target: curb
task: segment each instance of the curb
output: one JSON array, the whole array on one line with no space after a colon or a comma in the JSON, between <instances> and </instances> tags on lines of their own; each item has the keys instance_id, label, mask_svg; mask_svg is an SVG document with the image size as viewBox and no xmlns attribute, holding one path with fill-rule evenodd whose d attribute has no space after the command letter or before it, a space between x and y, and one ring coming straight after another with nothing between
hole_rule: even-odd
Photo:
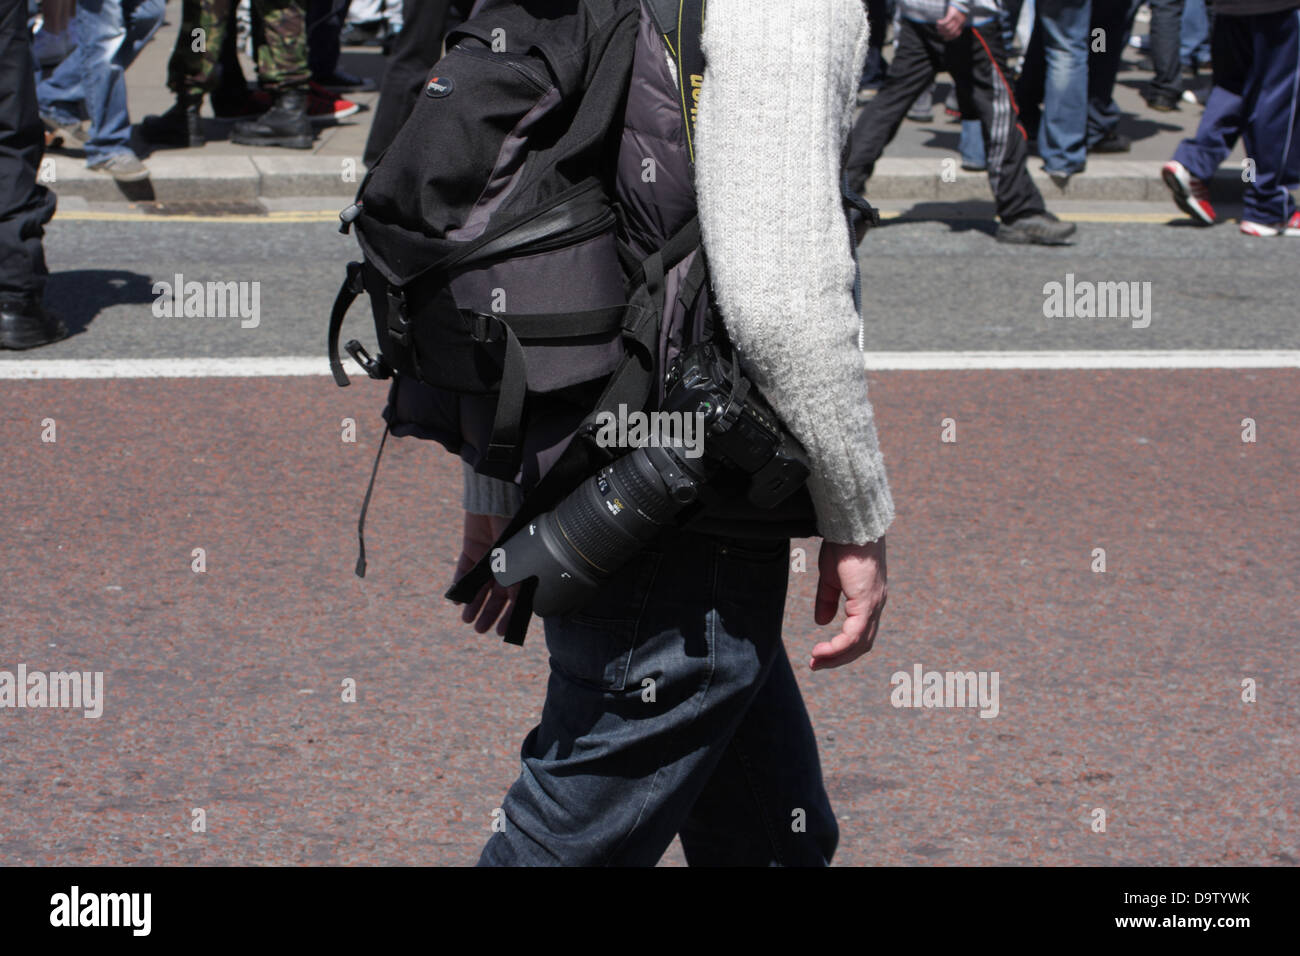
<instances>
[{"instance_id":1,"label":"curb","mask_svg":"<svg viewBox=\"0 0 1300 956\"><path fill-rule=\"evenodd\" d=\"M345 156L265 154L209 156L189 156L164 153L146 159L152 175L146 182L119 184L105 175L87 170L81 158L49 155L42 167L42 180L60 196L77 197L93 202L138 201L254 201L260 198L333 197L346 201L353 198L365 171L358 158ZM951 155L924 159L881 159L865 191L868 199L957 202L991 200L986 173L962 171ZM1168 200L1168 191L1160 177L1161 161L1092 160L1086 172L1072 177L1063 188L1037 169L1030 174L1049 205L1054 200L1083 200L1147 202ZM1225 168L1215 175L1212 186L1216 200L1229 201L1240 198L1243 186L1239 172Z\"/></svg>"}]
</instances>

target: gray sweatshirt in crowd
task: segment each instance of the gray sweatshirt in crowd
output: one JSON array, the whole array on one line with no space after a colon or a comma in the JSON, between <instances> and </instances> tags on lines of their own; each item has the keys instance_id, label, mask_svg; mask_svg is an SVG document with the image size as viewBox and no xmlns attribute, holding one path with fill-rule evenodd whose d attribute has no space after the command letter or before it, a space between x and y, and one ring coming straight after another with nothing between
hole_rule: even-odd
<instances>
[{"instance_id":1,"label":"gray sweatshirt in crowd","mask_svg":"<svg viewBox=\"0 0 1300 956\"><path fill-rule=\"evenodd\" d=\"M841 153L852 124L852 110L867 49L868 24L861 0L709 0L703 38L706 65L696 129L696 187L703 240L716 299L729 335L740 351L742 368L808 451L812 465L809 487L821 536L830 541L863 544L883 536L895 514L873 420L853 298L854 260L839 191ZM519 506L516 487L478 475L465 466L465 508L471 512L509 515Z\"/></svg>"}]
</instances>

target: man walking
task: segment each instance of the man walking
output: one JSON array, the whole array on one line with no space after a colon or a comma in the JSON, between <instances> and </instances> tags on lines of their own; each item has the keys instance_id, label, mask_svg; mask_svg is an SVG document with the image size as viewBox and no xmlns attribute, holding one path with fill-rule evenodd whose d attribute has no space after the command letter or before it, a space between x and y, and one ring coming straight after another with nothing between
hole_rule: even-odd
<instances>
[{"instance_id":1,"label":"man walking","mask_svg":"<svg viewBox=\"0 0 1300 956\"><path fill-rule=\"evenodd\" d=\"M1041 195L1028 173L1026 136L1019 124L1015 101L1007 79L996 0L900 0L899 44L880 92L865 106L852 130L847 168L850 189L861 192L883 150L894 137L905 113L918 94L932 86L937 72L945 68L953 78L963 115L978 115L983 132L988 176L1001 221L995 237L1002 242L1062 245L1075 231L1075 225L1061 222L1047 212Z\"/></svg>"}]
</instances>

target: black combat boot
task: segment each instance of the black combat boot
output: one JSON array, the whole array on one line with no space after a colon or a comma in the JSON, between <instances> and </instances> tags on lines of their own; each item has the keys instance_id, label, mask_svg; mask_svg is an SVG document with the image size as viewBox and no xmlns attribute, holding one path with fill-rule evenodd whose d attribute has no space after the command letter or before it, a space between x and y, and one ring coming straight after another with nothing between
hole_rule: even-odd
<instances>
[{"instance_id":1,"label":"black combat boot","mask_svg":"<svg viewBox=\"0 0 1300 956\"><path fill-rule=\"evenodd\" d=\"M297 149L310 149L313 144L313 130L307 114L307 94L305 90L284 90L276 93L272 107L265 113L256 119L239 122L234 125L230 139L237 144L255 146L278 146Z\"/></svg>"},{"instance_id":2,"label":"black combat boot","mask_svg":"<svg viewBox=\"0 0 1300 956\"><path fill-rule=\"evenodd\" d=\"M142 136L151 143L194 148L203 146L206 142L199 113L203 97L178 96L176 103L164 115L147 115L139 125Z\"/></svg>"}]
</instances>

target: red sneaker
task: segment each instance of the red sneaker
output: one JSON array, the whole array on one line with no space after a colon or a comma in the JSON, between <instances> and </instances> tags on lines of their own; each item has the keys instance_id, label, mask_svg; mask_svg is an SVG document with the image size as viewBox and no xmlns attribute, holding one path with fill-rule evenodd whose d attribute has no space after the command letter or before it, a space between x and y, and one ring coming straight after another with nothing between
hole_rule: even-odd
<instances>
[{"instance_id":1,"label":"red sneaker","mask_svg":"<svg viewBox=\"0 0 1300 956\"><path fill-rule=\"evenodd\" d=\"M313 124L321 124L339 120L357 113L361 108L357 103L337 96L314 81L309 84L309 91L307 101L307 111L309 119Z\"/></svg>"},{"instance_id":2,"label":"red sneaker","mask_svg":"<svg viewBox=\"0 0 1300 956\"><path fill-rule=\"evenodd\" d=\"M1204 182L1192 176L1180 162L1170 160L1162 167L1162 178L1173 195L1173 199L1181 210L1202 224L1211 225L1216 222L1216 215L1209 201L1209 190Z\"/></svg>"},{"instance_id":3,"label":"red sneaker","mask_svg":"<svg viewBox=\"0 0 1300 956\"><path fill-rule=\"evenodd\" d=\"M1284 235L1290 237L1300 237L1300 210L1294 212L1286 224L1284 230Z\"/></svg>"}]
</instances>

